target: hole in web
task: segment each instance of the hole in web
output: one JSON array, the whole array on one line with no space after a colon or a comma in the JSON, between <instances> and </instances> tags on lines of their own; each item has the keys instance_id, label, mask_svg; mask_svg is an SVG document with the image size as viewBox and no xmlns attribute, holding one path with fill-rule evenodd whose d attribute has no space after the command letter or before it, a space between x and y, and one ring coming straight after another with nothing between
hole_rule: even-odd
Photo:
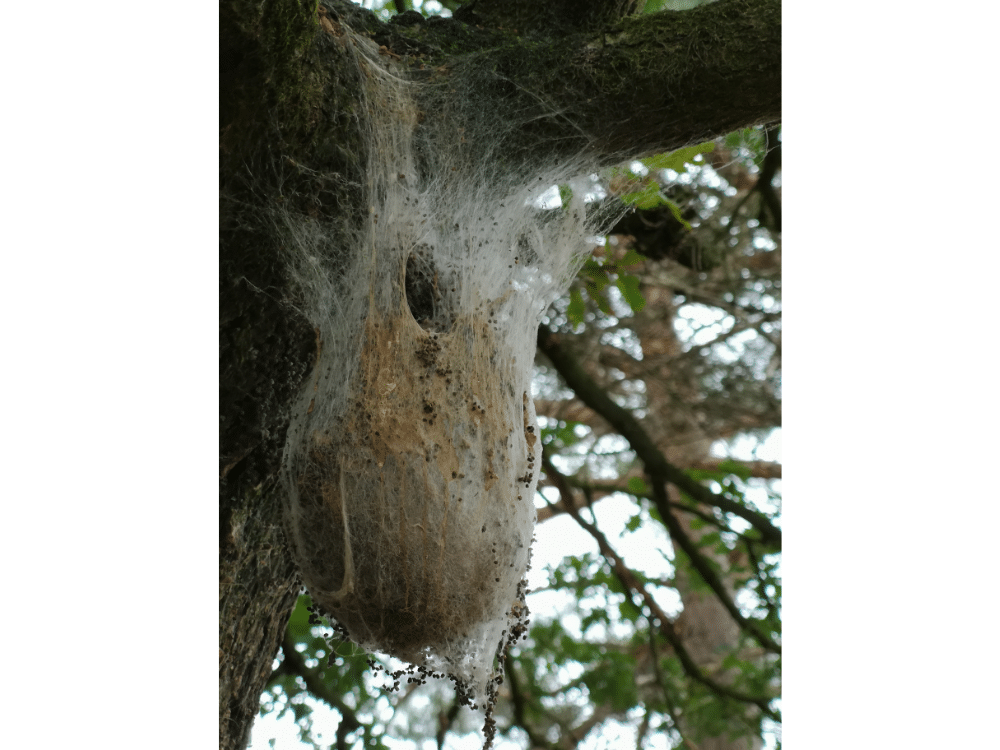
<instances>
[{"instance_id":1,"label":"hole in web","mask_svg":"<svg viewBox=\"0 0 1000 750\"><path fill-rule=\"evenodd\" d=\"M422 329L430 332L443 333L449 331L454 321L454 317L442 294L443 279L439 277L438 270L426 254L417 249L407 258L405 278L405 294L408 307L413 318Z\"/></svg>"}]
</instances>

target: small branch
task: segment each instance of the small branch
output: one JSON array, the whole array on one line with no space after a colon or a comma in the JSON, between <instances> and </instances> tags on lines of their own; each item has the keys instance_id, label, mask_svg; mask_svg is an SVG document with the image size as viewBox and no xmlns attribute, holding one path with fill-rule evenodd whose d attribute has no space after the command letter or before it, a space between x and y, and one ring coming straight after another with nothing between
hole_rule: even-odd
<instances>
[{"instance_id":1,"label":"small branch","mask_svg":"<svg viewBox=\"0 0 1000 750\"><path fill-rule=\"evenodd\" d=\"M729 459L719 459L720 460L694 462L688 466L689 470L719 472L724 464L730 466L735 465L749 472L750 478L771 479L781 479L782 464L762 461L752 462L734 462ZM573 487L596 494L596 499L601 499L609 494L619 493L652 499L652 495L646 492L638 493L620 482L603 482L599 481L585 482L570 475L567 480ZM642 471L633 469L620 475L622 479L629 479L642 476ZM685 506L679 506L686 510ZM718 521L712 521L718 525Z\"/></svg>"},{"instance_id":2,"label":"small branch","mask_svg":"<svg viewBox=\"0 0 1000 750\"><path fill-rule=\"evenodd\" d=\"M638 493L624 485L613 483L596 482L592 483L584 483L571 476L565 476L566 483L572 487L596 493L596 500L601 500L614 493L626 494L654 502L653 495L649 493ZM743 534L734 530L711 514L682 503L673 503L673 507L683 512L701 519L705 523L728 533L735 534L738 539L747 545L759 543L759 539L747 537ZM561 500L554 503L549 503L544 507L537 510L537 522L540 523L561 514L568 512Z\"/></svg>"},{"instance_id":3,"label":"small branch","mask_svg":"<svg viewBox=\"0 0 1000 750\"><path fill-rule=\"evenodd\" d=\"M758 597L764 602L770 617L776 621L780 619L777 613L778 607L777 603L773 601L766 591L767 583L761 575L762 562L754 549L754 545L744 538L743 542L753 571L754 578L758 581L759 587Z\"/></svg>"},{"instance_id":4,"label":"small branch","mask_svg":"<svg viewBox=\"0 0 1000 750\"><path fill-rule=\"evenodd\" d=\"M703 512L691 507L676 504L675 507L689 514L698 518L708 524L723 531L731 533L736 533L709 513ZM655 502L651 496L649 496L651 501ZM742 535L738 535L742 539Z\"/></svg>"},{"instance_id":5,"label":"small branch","mask_svg":"<svg viewBox=\"0 0 1000 750\"><path fill-rule=\"evenodd\" d=\"M776 232L781 232L781 203L773 186L772 182L781 164L781 145L777 137L780 126L772 125L765 130L765 144L766 152L761 171L754 189L761 195L762 201L773 217L773 225Z\"/></svg>"},{"instance_id":6,"label":"small branch","mask_svg":"<svg viewBox=\"0 0 1000 750\"><path fill-rule=\"evenodd\" d=\"M436 737L438 750L443 750L445 737L447 732L452 725L459 712L460 705L457 700L452 705L447 713L441 711L438 716L439 722L439 728Z\"/></svg>"},{"instance_id":7,"label":"small branch","mask_svg":"<svg viewBox=\"0 0 1000 750\"><path fill-rule=\"evenodd\" d=\"M636 740L636 750L642 750L644 745L645 737L648 731L650 722L649 710L647 709L643 714L643 718L637 731Z\"/></svg>"},{"instance_id":8,"label":"small branch","mask_svg":"<svg viewBox=\"0 0 1000 750\"><path fill-rule=\"evenodd\" d=\"M653 619L647 616L650 627L649 637L652 660L652 667L654 675L654 680L663 693L665 704L673 715L675 712L672 700L663 675L659 660L660 659L656 643L657 638L656 636L657 628Z\"/></svg>"},{"instance_id":9,"label":"small branch","mask_svg":"<svg viewBox=\"0 0 1000 750\"><path fill-rule=\"evenodd\" d=\"M673 728L681 740L680 747L691 744L681 731L675 718L678 714L677 706L670 693L660 666L660 658L657 643L657 630L656 621L647 615L650 628L649 639L655 681L663 693L664 701L673 722ZM643 721L648 723L648 709ZM637 748L641 747L637 742Z\"/></svg>"},{"instance_id":10,"label":"small branch","mask_svg":"<svg viewBox=\"0 0 1000 750\"><path fill-rule=\"evenodd\" d=\"M567 512L561 501L554 503L549 503L544 507L536 510L537 517L536 522L540 523Z\"/></svg>"},{"instance_id":11,"label":"small branch","mask_svg":"<svg viewBox=\"0 0 1000 750\"><path fill-rule=\"evenodd\" d=\"M719 335L713 339L698 345L698 349L702 351L723 345L727 345L732 349L728 342L735 337L746 331L751 330L767 339L772 345L777 346L776 342L762 333L762 327L764 323L780 320L780 313L753 313L753 321L747 317L737 319L738 321L733 327L726 332Z\"/></svg>"},{"instance_id":12,"label":"small branch","mask_svg":"<svg viewBox=\"0 0 1000 750\"><path fill-rule=\"evenodd\" d=\"M740 626L747 631L767 650L780 654L782 648L765 633L761 631L758 623L743 616L708 561L700 552L697 546L687 535L671 511L664 484L663 478L653 476L654 501L673 540L689 558L694 568L713 591L720 602Z\"/></svg>"},{"instance_id":13,"label":"small branch","mask_svg":"<svg viewBox=\"0 0 1000 750\"><path fill-rule=\"evenodd\" d=\"M592 729L600 724L610 717L616 715L616 712L612 711L610 707L606 705L596 705L592 715L577 727L567 728L567 734L572 742L572 747L577 747L587 736Z\"/></svg>"},{"instance_id":14,"label":"small branch","mask_svg":"<svg viewBox=\"0 0 1000 750\"><path fill-rule=\"evenodd\" d=\"M520 688L515 666L511 664L505 675L510 690L514 716L514 723L522 728L528 736L532 748L540 748L552 750L560 750L559 746L550 742L530 727L526 718L526 700Z\"/></svg>"},{"instance_id":15,"label":"small branch","mask_svg":"<svg viewBox=\"0 0 1000 750\"><path fill-rule=\"evenodd\" d=\"M696 501L737 515L748 521L760 534L763 542L781 548L781 531L762 514L745 507L739 503L715 493L692 479L682 470L668 462L650 437L631 413L614 402L607 394L560 345L553 334L543 326L538 331L538 348L550 361L579 399L607 421L627 440L650 474L663 477Z\"/></svg>"},{"instance_id":16,"label":"small branch","mask_svg":"<svg viewBox=\"0 0 1000 750\"><path fill-rule=\"evenodd\" d=\"M306 667L304 659L295 649L295 645L286 633L282 642L282 651L285 659L281 667L286 673L297 675L303 679L310 694L326 703L340 713L341 719L337 729L337 750L349 750L350 744L347 740L349 734L363 726L356 716L353 710L342 701L339 695L333 692L322 679L318 669L312 670Z\"/></svg>"},{"instance_id":17,"label":"small branch","mask_svg":"<svg viewBox=\"0 0 1000 750\"><path fill-rule=\"evenodd\" d=\"M582 518L576 509L571 490L564 477L552 464L544 449L542 455L543 468L560 493L563 505L578 524L597 541L601 553L611 566L613 571L628 592L638 592L647 606L660 623L660 631L673 649L687 675L720 695L755 705L766 715L777 722L777 715L769 706L768 697L745 694L719 683L705 675L690 656L676 632L671 621L632 571L625 565L600 531ZM629 595L628 600L640 613L646 616Z\"/></svg>"},{"instance_id":18,"label":"small branch","mask_svg":"<svg viewBox=\"0 0 1000 750\"><path fill-rule=\"evenodd\" d=\"M719 460L694 462L690 465L689 469L708 471L720 471L723 463L734 464L749 472L750 478L767 479L782 479L782 463L762 461L735 462L730 459L717 459Z\"/></svg>"}]
</instances>

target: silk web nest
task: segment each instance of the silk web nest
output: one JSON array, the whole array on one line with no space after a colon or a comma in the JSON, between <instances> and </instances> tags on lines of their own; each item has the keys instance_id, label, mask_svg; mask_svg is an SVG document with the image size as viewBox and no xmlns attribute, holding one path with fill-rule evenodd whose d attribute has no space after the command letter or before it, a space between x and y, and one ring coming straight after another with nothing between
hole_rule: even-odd
<instances>
[{"instance_id":1,"label":"silk web nest","mask_svg":"<svg viewBox=\"0 0 1000 750\"><path fill-rule=\"evenodd\" d=\"M300 289L302 309L317 329L319 354L313 375L295 405L285 453L286 518L291 547L312 600L358 645L452 677L466 703L493 706L505 649L526 630L525 582L535 521L534 496L540 460L539 430L530 392L537 327L547 306L563 292L612 216L595 208L593 168L584 159L532 165L532 171L507 166L515 128L537 113L495 115L459 94L488 84L475 69L452 68L443 84L389 64L370 40L347 34L367 99L363 126L367 140L367 215L347 229L353 242L336 241L321 220L285 215L292 271ZM539 200L554 185L563 185L562 206L546 208Z\"/></svg>"}]
</instances>

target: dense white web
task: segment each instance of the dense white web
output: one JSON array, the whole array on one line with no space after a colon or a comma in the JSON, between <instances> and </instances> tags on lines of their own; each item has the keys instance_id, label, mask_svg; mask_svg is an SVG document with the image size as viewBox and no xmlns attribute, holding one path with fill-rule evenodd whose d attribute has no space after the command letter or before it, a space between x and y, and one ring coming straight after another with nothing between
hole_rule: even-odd
<instances>
[{"instance_id":1,"label":"dense white web","mask_svg":"<svg viewBox=\"0 0 1000 750\"><path fill-rule=\"evenodd\" d=\"M303 216L284 216L289 238L289 262L300 289L300 303L316 330L319 353L314 371L295 407L284 457L289 539L311 597L359 645L453 677L468 702L491 706L499 679L496 657L525 630L524 584L535 520L533 499L540 461L537 423L530 393L537 327L545 308L563 291L611 217L586 204L593 196L592 167L584 158L524 168L509 157L515 129L538 112L494 114L462 108L463 91L492 84L458 68L419 80L384 58L369 39L347 35L368 100L363 117L368 182L360 186L368 210L346 227ZM563 198L555 208L539 199L555 184Z\"/></svg>"}]
</instances>

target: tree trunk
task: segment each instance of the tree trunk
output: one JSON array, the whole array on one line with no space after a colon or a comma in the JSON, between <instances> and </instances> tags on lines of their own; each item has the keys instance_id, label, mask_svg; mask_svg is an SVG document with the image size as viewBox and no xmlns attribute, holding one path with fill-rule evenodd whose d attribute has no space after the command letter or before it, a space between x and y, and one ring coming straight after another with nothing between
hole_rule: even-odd
<instances>
[{"instance_id":1,"label":"tree trunk","mask_svg":"<svg viewBox=\"0 0 1000 750\"><path fill-rule=\"evenodd\" d=\"M535 164L587 153L594 163L606 165L703 140L746 126L775 121L780 117L780 3L776 0L727 0L690 11L629 18L635 2L554 3L543 13L518 0L479 0L447 20L382 23L371 13L339 0L315 4L299 0L223 0L220 13L220 748L245 748L263 689L298 590L295 569L282 538L279 472L291 402L307 378L317 356L316 334L296 307L296 291L282 256L284 239L275 210L322 218L329 227L348 226L367 206L362 189L367 161L362 133L365 122L363 75L350 52L351 33L370 37L400 77L455 76L470 69L490 73L493 83L448 104L462 111L519 114L519 124L505 136L503 169L528 174Z\"/></svg>"}]
</instances>

